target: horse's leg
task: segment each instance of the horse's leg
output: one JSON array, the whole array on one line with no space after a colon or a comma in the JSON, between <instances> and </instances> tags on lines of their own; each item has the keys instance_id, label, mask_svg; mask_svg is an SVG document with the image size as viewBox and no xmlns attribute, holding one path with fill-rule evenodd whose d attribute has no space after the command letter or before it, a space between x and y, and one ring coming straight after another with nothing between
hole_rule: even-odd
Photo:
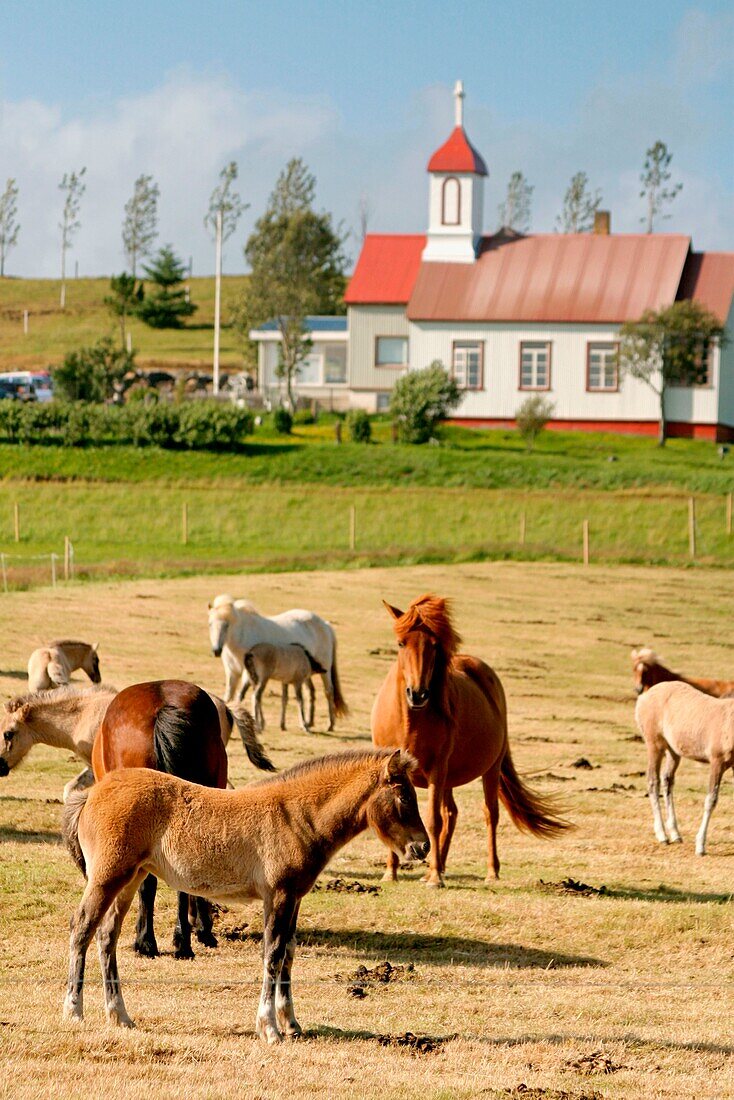
<instances>
[{"instance_id":1,"label":"horse's leg","mask_svg":"<svg viewBox=\"0 0 734 1100\"><path fill-rule=\"evenodd\" d=\"M331 731L334 729L335 716L334 707L334 697L333 686L331 676L331 671L322 674L322 681L327 699L328 707L329 721L328 730Z\"/></svg>"},{"instance_id":2,"label":"horse's leg","mask_svg":"<svg viewBox=\"0 0 734 1100\"><path fill-rule=\"evenodd\" d=\"M444 792L442 807L442 826L439 844L441 868L445 867L451 842L458 817L458 809L451 789L447 788Z\"/></svg>"},{"instance_id":3,"label":"horse's leg","mask_svg":"<svg viewBox=\"0 0 734 1100\"><path fill-rule=\"evenodd\" d=\"M142 872L126 887L117 896L100 923L97 932L98 953L102 972L106 1014L109 1022L116 1025L131 1028L135 1026L127 1012L122 995L116 955L116 950L123 921L145 872Z\"/></svg>"},{"instance_id":4,"label":"horse's leg","mask_svg":"<svg viewBox=\"0 0 734 1100\"><path fill-rule=\"evenodd\" d=\"M195 896L192 900L195 914L193 924L198 942L207 947L214 948L218 947L218 942L213 932L213 906L207 899Z\"/></svg>"},{"instance_id":5,"label":"horse's leg","mask_svg":"<svg viewBox=\"0 0 734 1100\"><path fill-rule=\"evenodd\" d=\"M139 910L133 947L136 953L151 958L158 957L159 951L154 932L154 906L157 888L157 878L148 874L139 887Z\"/></svg>"},{"instance_id":6,"label":"horse's leg","mask_svg":"<svg viewBox=\"0 0 734 1100\"><path fill-rule=\"evenodd\" d=\"M178 915L173 937L174 957L178 959L193 959L194 955L191 945L191 928L188 909L189 895L179 891L178 898Z\"/></svg>"},{"instance_id":7,"label":"horse's leg","mask_svg":"<svg viewBox=\"0 0 734 1100\"><path fill-rule=\"evenodd\" d=\"M121 882L101 884L88 883L79 906L72 919L71 926L69 968L67 990L62 1009L64 1018L80 1022L83 1018L83 991L86 955L89 944L99 924L121 886Z\"/></svg>"},{"instance_id":8,"label":"horse's leg","mask_svg":"<svg viewBox=\"0 0 734 1100\"><path fill-rule=\"evenodd\" d=\"M225 682L224 701L228 703L232 701L234 684L234 672L229 663L223 660L223 662L225 673Z\"/></svg>"},{"instance_id":9,"label":"horse's leg","mask_svg":"<svg viewBox=\"0 0 734 1100\"><path fill-rule=\"evenodd\" d=\"M264 677L254 685L253 698L253 718L257 729L260 731L264 730L265 723L261 700L268 680Z\"/></svg>"},{"instance_id":10,"label":"horse's leg","mask_svg":"<svg viewBox=\"0 0 734 1100\"><path fill-rule=\"evenodd\" d=\"M697 855L705 855L707 832L711 815L718 801L720 783L726 767L721 757L713 757L711 761L709 780L709 787L705 802L702 823L696 836L695 851Z\"/></svg>"},{"instance_id":11,"label":"horse's leg","mask_svg":"<svg viewBox=\"0 0 734 1100\"><path fill-rule=\"evenodd\" d=\"M662 765L661 774L662 788L666 814L666 829L671 843L682 841L678 826L675 810L673 792L676 771L680 762L680 756L676 756L668 746Z\"/></svg>"},{"instance_id":12,"label":"horse's leg","mask_svg":"<svg viewBox=\"0 0 734 1100\"><path fill-rule=\"evenodd\" d=\"M281 714L280 727L281 731L286 731L286 715L288 699L288 684L284 681L282 684L281 699Z\"/></svg>"},{"instance_id":13,"label":"horse's leg","mask_svg":"<svg viewBox=\"0 0 734 1100\"><path fill-rule=\"evenodd\" d=\"M237 701L240 702L244 701L251 682L246 668L243 667L243 671L239 680L239 686L237 692Z\"/></svg>"},{"instance_id":14,"label":"horse's leg","mask_svg":"<svg viewBox=\"0 0 734 1100\"><path fill-rule=\"evenodd\" d=\"M490 884L499 878L500 864L497 848L497 828L499 817L499 801L498 797L501 766L501 758L482 776L482 781L484 797L484 815L488 833L488 868L485 883Z\"/></svg>"},{"instance_id":15,"label":"horse's leg","mask_svg":"<svg viewBox=\"0 0 734 1100\"><path fill-rule=\"evenodd\" d=\"M399 859L396 853L389 848L386 859L386 869L382 877L382 881L391 882L397 881L397 873L399 865Z\"/></svg>"},{"instance_id":16,"label":"horse's leg","mask_svg":"<svg viewBox=\"0 0 734 1100\"><path fill-rule=\"evenodd\" d=\"M309 713L307 725L309 732L312 730L314 722L315 710L315 689L312 678L310 676L307 681L307 686L309 694Z\"/></svg>"},{"instance_id":17,"label":"horse's leg","mask_svg":"<svg viewBox=\"0 0 734 1100\"><path fill-rule=\"evenodd\" d=\"M298 704L301 728L306 732L310 732L310 728L305 710L303 690L304 681L298 681L295 685L295 692Z\"/></svg>"},{"instance_id":18,"label":"horse's leg","mask_svg":"<svg viewBox=\"0 0 734 1100\"><path fill-rule=\"evenodd\" d=\"M298 901L291 896L281 894L272 899L268 898L264 901L263 961L263 984L256 1019L256 1035L272 1044L281 1041L282 1036L277 1024L275 1005L276 989L290 939L293 914Z\"/></svg>"},{"instance_id":19,"label":"horse's leg","mask_svg":"<svg viewBox=\"0 0 734 1100\"><path fill-rule=\"evenodd\" d=\"M660 805L659 794L659 773L661 761L666 747L664 742L654 742L648 741L647 745L648 759L647 778L648 796L651 804L655 836L660 843L667 843L668 839L663 822Z\"/></svg>"},{"instance_id":20,"label":"horse's leg","mask_svg":"<svg viewBox=\"0 0 734 1100\"><path fill-rule=\"evenodd\" d=\"M284 959L276 987L275 1003L277 1024L282 1034L295 1039L302 1034L302 1029L295 1016L292 995L292 968L296 945L296 927L300 903L297 902L294 910Z\"/></svg>"},{"instance_id":21,"label":"horse's leg","mask_svg":"<svg viewBox=\"0 0 734 1100\"><path fill-rule=\"evenodd\" d=\"M444 868L441 857L440 841L443 822L442 817L442 808L444 796L445 771L440 774L435 773L429 777L428 792L428 808L426 818L426 826L431 845L428 859L429 869L423 880L429 887L444 887L444 883L442 875Z\"/></svg>"}]
</instances>

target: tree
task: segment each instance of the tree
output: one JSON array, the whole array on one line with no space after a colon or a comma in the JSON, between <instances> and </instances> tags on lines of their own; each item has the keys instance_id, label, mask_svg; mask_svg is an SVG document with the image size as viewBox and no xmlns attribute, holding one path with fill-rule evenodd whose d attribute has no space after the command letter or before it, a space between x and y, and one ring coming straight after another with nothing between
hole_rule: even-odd
<instances>
[{"instance_id":1,"label":"tree","mask_svg":"<svg viewBox=\"0 0 734 1100\"><path fill-rule=\"evenodd\" d=\"M144 294L136 310L136 314L148 325L155 328L180 328L185 318L192 315L197 307L187 299L187 290L181 285L186 275L186 267L173 251L172 246L168 245L161 248L151 265L144 267L145 275L155 288L153 294Z\"/></svg>"},{"instance_id":2,"label":"tree","mask_svg":"<svg viewBox=\"0 0 734 1100\"><path fill-rule=\"evenodd\" d=\"M368 228L372 213L372 207L369 199L366 193L361 193L358 205L359 237L359 244L363 245L368 232Z\"/></svg>"},{"instance_id":3,"label":"tree","mask_svg":"<svg viewBox=\"0 0 734 1100\"><path fill-rule=\"evenodd\" d=\"M142 174L135 181L133 195L124 207L125 215L122 231L123 246L133 277L137 275L137 264L139 259L150 255L153 243L158 234L157 223L158 219L157 206L160 192L151 175Z\"/></svg>"},{"instance_id":4,"label":"tree","mask_svg":"<svg viewBox=\"0 0 734 1100\"><path fill-rule=\"evenodd\" d=\"M715 342L724 343L724 328L715 315L693 300L680 300L659 311L647 310L638 321L623 324L620 330L619 371L647 384L658 397L660 410L658 441L660 446L664 446L667 436L666 395L670 385L690 386L707 382L710 352Z\"/></svg>"},{"instance_id":5,"label":"tree","mask_svg":"<svg viewBox=\"0 0 734 1100\"><path fill-rule=\"evenodd\" d=\"M52 369L55 392L57 396L70 401L103 402L113 396L113 384L134 368L134 358L125 351L115 347L111 338L107 337L93 345L67 354L62 364Z\"/></svg>"},{"instance_id":6,"label":"tree","mask_svg":"<svg viewBox=\"0 0 734 1100\"><path fill-rule=\"evenodd\" d=\"M552 416L555 406L550 400L539 394L535 394L526 398L515 413L515 417L518 429L527 446L528 450L532 449L537 438L541 433Z\"/></svg>"},{"instance_id":7,"label":"tree","mask_svg":"<svg viewBox=\"0 0 734 1100\"><path fill-rule=\"evenodd\" d=\"M245 247L245 257L251 271L248 284L237 310L237 323L246 336L250 329L272 319L276 319L281 339L277 375L285 384L288 406L295 410L294 384L299 368L312 346L305 328L307 314L344 313L343 295L345 287L343 241L341 234L332 224L331 215L325 212L317 213L313 208L316 181L303 162L297 158L291 160L278 178L265 212L258 221Z\"/></svg>"},{"instance_id":8,"label":"tree","mask_svg":"<svg viewBox=\"0 0 734 1100\"><path fill-rule=\"evenodd\" d=\"M204 225L215 239L216 233L217 213L221 211L222 217L222 243L232 235L241 216L249 207L250 203L244 203L238 193L233 190L233 185L238 176L238 168L236 162L232 161L221 170L218 185L211 194L208 211L204 220Z\"/></svg>"},{"instance_id":9,"label":"tree","mask_svg":"<svg viewBox=\"0 0 734 1100\"><path fill-rule=\"evenodd\" d=\"M409 371L397 380L391 395L390 410L397 424L399 437L402 442L417 444L426 443L433 436L436 427L461 401L463 396L457 384L440 360L434 360L426 369Z\"/></svg>"},{"instance_id":10,"label":"tree","mask_svg":"<svg viewBox=\"0 0 734 1100\"><path fill-rule=\"evenodd\" d=\"M61 241L61 281L60 304L61 309L65 309L66 287L65 277L66 269L66 254L70 247L74 236L81 225L79 218L81 201L86 189L86 185L83 180L86 170L85 166L78 172L65 173L59 186L65 196L62 214L62 221L58 224L62 232Z\"/></svg>"},{"instance_id":11,"label":"tree","mask_svg":"<svg viewBox=\"0 0 734 1100\"><path fill-rule=\"evenodd\" d=\"M505 201L498 206L499 228L508 227L520 233L527 233L530 228L532 195L534 187L529 185L522 172L516 171L511 175L508 185Z\"/></svg>"},{"instance_id":12,"label":"tree","mask_svg":"<svg viewBox=\"0 0 734 1100\"><path fill-rule=\"evenodd\" d=\"M595 214L602 202L601 193L598 189L592 194L589 188L587 173L579 171L572 178L565 194L562 212L556 219L556 229L563 233L576 233L589 232L593 227Z\"/></svg>"},{"instance_id":13,"label":"tree","mask_svg":"<svg viewBox=\"0 0 734 1100\"><path fill-rule=\"evenodd\" d=\"M144 298L143 286L137 282L135 277L124 272L118 276L112 276L110 280L110 288L112 293L104 298L104 303L113 315L119 318L120 325L121 345L124 350L126 341L126 318L138 310Z\"/></svg>"},{"instance_id":14,"label":"tree","mask_svg":"<svg viewBox=\"0 0 734 1100\"><path fill-rule=\"evenodd\" d=\"M640 179L642 186L639 197L647 199L647 213L639 220L646 225L646 233L653 233L655 218L669 218L670 214L662 213L664 207L672 203L684 185L679 182L669 187L668 184L672 176L670 169L672 154L668 152L666 144L659 140L646 151L646 157Z\"/></svg>"},{"instance_id":15,"label":"tree","mask_svg":"<svg viewBox=\"0 0 734 1100\"><path fill-rule=\"evenodd\" d=\"M20 226L17 220L17 205L18 189L15 179L8 178L5 189L0 199L0 277L5 276L5 263L8 252L14 247L17 242Z\"/></svg>"}]
</instances>

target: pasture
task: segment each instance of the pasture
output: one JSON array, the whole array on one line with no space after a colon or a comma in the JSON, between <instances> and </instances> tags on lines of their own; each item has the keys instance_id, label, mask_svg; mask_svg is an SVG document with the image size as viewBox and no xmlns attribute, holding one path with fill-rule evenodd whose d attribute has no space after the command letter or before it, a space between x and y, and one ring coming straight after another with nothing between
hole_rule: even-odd
<instances>
[{"instance_id":1,"label":"pasture","mask_svg":"<svg viewBox=\"0 0 734 1100\"><path fill-rule=\"evenodd\" d=\"M40 642L68 633L99 643L103 679L118 686L155 677L185 677L218 692L223 682L221 664L207 653L206 602L219 591L248 596L268 615L294 605L311 607L332 621L338 633L340 675L352 714L327 736L323 695L317 686L315 734L302 734L291 706L288 733L278 731L278 686L265 697L265 744L279 768L323 752L368 744L370 706L394 653L394 639L380 597L400 606L427 589L452 597L465 650L487 659L499 672L508 694L511 744L517 766L542 792L557 791L577 829L559 840L543 841L518 834L501 810L499 840L502 878L485 887L486 842L479 782L457 790L459 817L443 892L424 888L417 865L401 873L398 884L381 884L385 850L367 833L339 854L302 906L293 986L305 1040L269 1050L252 1036L260 979L261 908L253 903L218 914L219 950L199 949L195 962L176 962L169 951L176 896L163 886L157 916L161 959L137 959L130 948L134 920L125 921L119 957L127 1004L138 1030L125 1033L105 1026L98 969L90 951L85 1022L80 1028L61 1022L70 915L83 883L59 841L60 789L79 767L64 753L40 747L0 785L0 1067L0 1095L24 1098L67 1095L241 1097L522 1097L543 1100L734 1097L732 906L734 819L728 781L712 821L706 858L695 858L692 841L703 807L707 769L685 760L678 772L677 807L685 844L663 848L654 841L644 778L644 747L636 736L629 650L649 642L678 670L729 677L734 667L729 576L715 571L499 562L358 571L117 581L86 587L11 593L0 600L3 646L0 687L5 697L23 690L27 655ZM229 754L235 786L254 777L240 744Z\"/></svg>"}]
</instances>

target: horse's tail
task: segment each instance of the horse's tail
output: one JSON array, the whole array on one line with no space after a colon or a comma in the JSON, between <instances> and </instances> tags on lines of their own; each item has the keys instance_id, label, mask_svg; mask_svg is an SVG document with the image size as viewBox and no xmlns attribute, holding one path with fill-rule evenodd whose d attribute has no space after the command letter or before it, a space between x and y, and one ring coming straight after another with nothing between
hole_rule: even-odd
<instances>
[{"instance_id":1,"label":"horse's tail","mask_svg":"<svg viewBox=\"0 0 734 1100\"><path fill-rule=\"evenodd\" d=\"M501 767L499 785L499 795L513 822L518 828L541 837L553 837L572 827L571 823L558 816L558 808L554 800L540 795L525 785L516 771L508 745Z\"/></svg>"},{"instance_id":2,"label":"horse's tail","mask_svg":"<svg viewBox=\"0 0 734 1100\"><path fill-rule=\"evenodd\" d=\"M79 841L78 833L79 829L79 820L90 793L90 789L73 791L69 796L62 811L62 835L68 850L77 866L86 878L86 865L84 857Z\"/></svg>"},{"instance_id":3,"label":"horse's tail","mask_svg":"<svg viewBox=\"0 0 734 1100\"><path fill-rule=\"evenodd\" d=\"M337 646L336 637L334 633L333 655L331 673L334 701L334 711L337 716L342 717L349 714L349 708L343 696L340 683L337 666Z\"/></svg>"},{"instance_id":4,"label":"horse's tail","mask_svg":"<svg viewBox=\"0 0 734 1100\"><path fill-rule=\"evenodd\" d=\"M173 704L164 704L158 711L155 719L153 733L153 745L157 769L188 781L208 786L212 786L212 779L207 770L204 755L201 750L201 738L200 729L201 715L196 714L197 707L193 711ZM217 714L216 723L218 729L219 723ZM208 700L213 708L213 702Z\"/></svg>"},{"instance_id":5,"label":"horse's tail","mask_svg":"<svg viewBox=\"0 0 734 1100\"><path fill-rule=\"evenodd\" d=\"M241 705L226 707L227 717L236 728L239 734L248 757L253 766L261 770L272 772L277 770L267 755L257 735L253 716Z\"/></svg>"}]
</instances>

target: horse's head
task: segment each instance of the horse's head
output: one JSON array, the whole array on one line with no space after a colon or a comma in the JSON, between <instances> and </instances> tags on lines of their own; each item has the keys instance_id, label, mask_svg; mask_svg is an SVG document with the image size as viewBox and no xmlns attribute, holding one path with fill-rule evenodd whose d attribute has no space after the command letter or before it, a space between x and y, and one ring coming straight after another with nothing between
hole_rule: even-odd
<instances>
[{"instance_id":1,"label":"horse's head","mask_svg":"<svg viewBox=\"0 0 734 1100\"><path fill-rule=\"evenodd\" d=\"M34 739L28 725L31 715L32 705L23 697L18 697L7 702L0 714L0 777L6 776L20 762L33 746Z\"/></svg>"},{"instance_id":2,"label":"horse's head","mask_svg":"<svg viewBox=\"0 0 734 1100\"><path fill-rule=\"evenodd\" d=\"M100 669L98 653L98 647L99 643L95 643L90 647L88 655L84 663L84 668L92 682L96 684L100 684L102 679Z\"/></svg>"},{"instance_id":3,"label":"horse's head","mask_svg":"<svg viewBox=\"0 0 734 1100\"><path fill-rule=\"evenodd\" d=\"M633 649L631 653L635 692L639 696L659 681L655 674L655 667L659 662L653 650L648 647L643 647L639 649Z\"/></svg>"},{"instance_id":4,"label":"horse's head","mask_svg":"<svg viewBox=\"0 0 734 1100\"><path fill-rule=\"evenodd\" d=\"M210 643L214 657L220 657L226 640L229 627L234 617L234 601L232 597L227 595L219 595L209 605L209 614L208 618Z\"/></svg>"},{"instance_id":5,"label":"horse's head","mask_svg":"<svg viewBox=\"0 0 734 1100\"><path fill-rule=\"evenodd\" d=\"M398 642L398 666L404 683L407 702L410 709L421 709L427 705L431 696L431 686L438 669L444 670L457 650L460 640L451 624L446 601L439 597L427 595L411 603L405 613L383 601L384 605L394 621L394 628Z\"/></svg>"},{"instance_id":6,"label":"horse's head","mask_svg":"<svg viewBox=\"0 0 734 1100\"><path fill-rule=\"evenodd\" d=\"M415 791L409 775L416 769L416 762L412 756L403 750L398 749L385 759L380 775L379 785L369 801L367 808L368 822L385 845L403 859L423 860L429 849L430 843L420 815Z\"/></svg>"}]
</instances>

